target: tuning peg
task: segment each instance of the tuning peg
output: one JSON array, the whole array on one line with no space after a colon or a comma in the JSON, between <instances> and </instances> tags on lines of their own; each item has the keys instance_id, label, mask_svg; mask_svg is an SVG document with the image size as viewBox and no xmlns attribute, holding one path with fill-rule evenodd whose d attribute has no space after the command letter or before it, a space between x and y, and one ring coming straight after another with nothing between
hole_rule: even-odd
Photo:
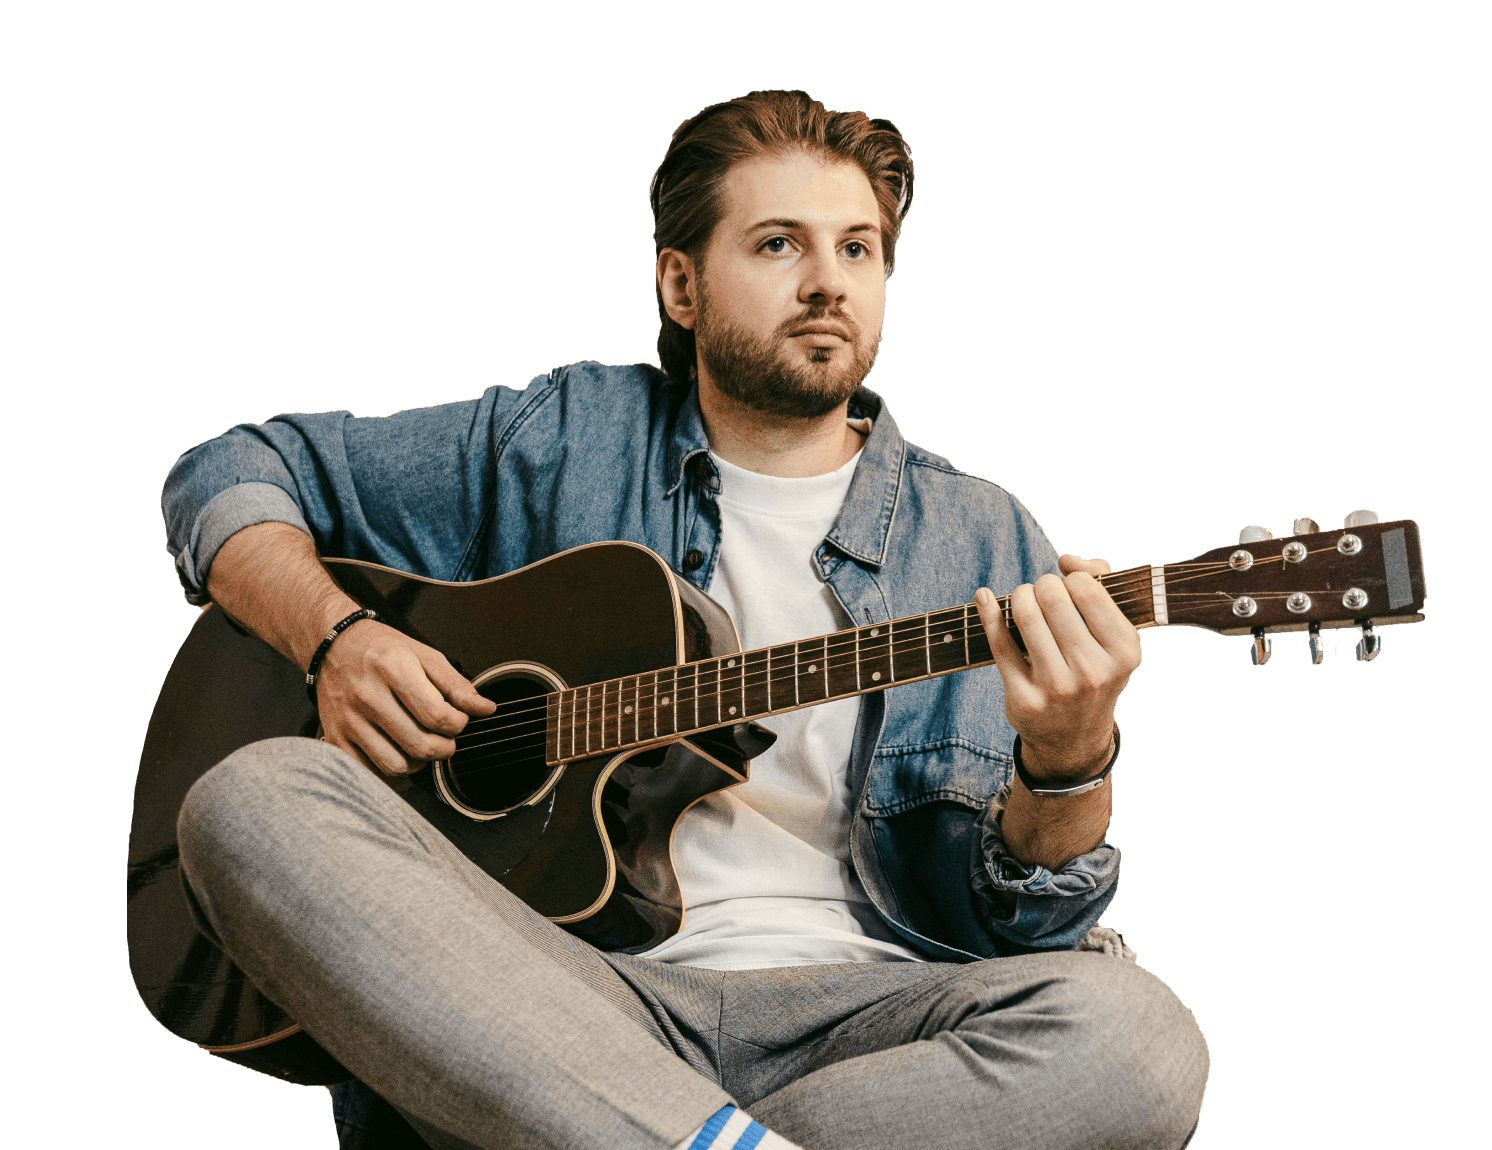
<instances>
[{"instance_id":1,"label":"tuning peg","mask_svg":"<svg viewBox=\"0 0 1492 1150\"><path fill-rule=\"evenodd\" d=\"M1370 510L1357 510L1349 513L1345 518L1344 527L1349 528L1377 524L1379 520L1377 514Z\"/></svg>"},{"instance_id":2,"label":"tuning peg","mask_svg":"<svg viewBox=\"0 0 1492 1150\"><path fill-rule=\"evenodd\" d=\"M1264 627L1257 627L1252 630L1253 644L1251 651L1251 658L1253 665L1258 666L1267 663L1271 657L1272 649L1271 641L1267 638Z\"/></svg>"},{"instance_id":3,"label":"tuning peg","mask_svg":"<svg viewBox=\"0 0 1492 1150\"><path fill-rule=\"evenodd\" d=\"M1362 624L1362 638L1356 646L1356 656L1359 661L1372 661L1381 653L1382 645L1382 639L1373 633L1371 620Z\"/></svg>"},{"instance_id":4,"label":"tuning peg","mask_svg":"<svg viewBox=\"0 0 1492 1150\"><path fill-rule=\"evenodd\" d=\"M1239 540L1240 544L1247 544L1272 539L1272 534L1268 529L1260 526L1247 526L1240 531Z\"/></svg>"},{"instance_id":5,"label":"tuning peg","mask_svg":"<svg viewBox=\"0 0 1492 1150\"><path fill-rule=\"evenodd\" d=\"M1317 524L1313 519L1307 518L1298 518L1294 520L1293 529L1293 534L1297 535L1317 533L1320 530Z\"/></svg>"},{"instance_id":6,"label":"tuning peg","mask_svg":"<svg viewBox=\"0 0 1492 1150\"><path fill-rule=\"evenodd\" d=\"M1311 621L1308 628L1309 634L1309 646L1312 664L1319 665L1323 662L1324 654L1324 646L1319 622Z\"/></svg>"}]
</instances>

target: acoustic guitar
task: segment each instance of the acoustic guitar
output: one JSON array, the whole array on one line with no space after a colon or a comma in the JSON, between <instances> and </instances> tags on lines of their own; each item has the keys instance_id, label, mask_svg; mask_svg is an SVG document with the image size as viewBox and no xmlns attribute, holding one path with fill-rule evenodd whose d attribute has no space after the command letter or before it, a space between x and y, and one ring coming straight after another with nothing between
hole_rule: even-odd
<instances>
[{"instance_id":1,"label":"acoustic guitar","mask_svg":"<svg viewBox=\"0 0 1492 1150\"><path fill-rule=\"evenodd\" d=\"M973 603L745 652L726 612L648 549L629 543L599 543L570 550L500 577L464 584L438 582L355 561L326 560L333 579L380 620L440 651L498 707L494 715L468 723L451 758L387 783L475 862L541 914L599 947L640 953L680 930L685 910L670 853L671 832L683 811L706 796L749 780L749 762L775 738L757 719L992 663L989 644ZM237 748L268 737L319 734L301 670L217 609L203 611L171 667L149 724L137 781L129 858L129 951L135 983L148 1008L168 1029L220 1056L291 1081L326 1084L351 1077L196 929L179 871L175 824L183 797L196 779ZM1241 545L1218 548L1186 562L1116 571L1100 580L1134 626L1189 625L1252 638L1255 663L1268 661L1271 631L1308 631L1313 661L1321 662L1321 629L1360 627L1359 658L1372 660L1382 648L1377 626L1419 621L1425 593L1417 525L1410 521L1381 524L1360 511L1338 532L1297 520L1295 535L1276 541L1260 528L1246 528Z\"/></svg>"}]
</instances>

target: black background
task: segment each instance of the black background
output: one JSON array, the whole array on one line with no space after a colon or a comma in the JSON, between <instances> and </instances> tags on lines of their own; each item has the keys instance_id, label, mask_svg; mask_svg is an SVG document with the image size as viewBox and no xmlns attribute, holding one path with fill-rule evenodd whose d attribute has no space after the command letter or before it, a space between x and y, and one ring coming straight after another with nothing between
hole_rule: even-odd
<instances>
[{"instance_id":1,"label":"black background","mask_svg":"<svg viewBox=\"0 0 1492 1150\"><path fill-rule=\"evenodd\" d=\"M160 682L192 621L166 556L157 492L176 456L231 426L292 410L351 409L363 416L462 398L578 360L656 361L648 182L675 126L705 104L772 84L807 88L827 103L893 119L912 145L918 185L891 281L882 354L870 378L910 439L1019 494L1059 548L1125 565L1175 561L1234 540L1244 523L1286 534L1295 515L1333 527L1355 506L1419 522L1428 555L1447 538L1424 419L1440 418L1432 327L1422 316L1423 160L1411 120L1363 88L1220 86L1199 100L1176 86L1135 78L1120 99L1069 100L1038 84L990 92L886 81L823 84L772 70L714 84L479 84L455 77L417 93L396 79L284 92L268 79L199 104L165 88L126 124L139 211L118 229L125 260L150 270L122 348L138 410L111 484L137 618L147 621L136 672L117 685L140 740ZM1106 918L1197 1013L1214 1061L1197 1148L1269 1139L1286 1113L1302 1141L1340 1130L1378 1076L1384 1036L1412 1034L1384 971L1399 947L1433 928L1399 889L1399 800L1422 762L1422 709L1436 691L1433 640L1442 625L1388 628L1379 662L1352 661L1353 632L1329 632L1325 666L1309 667L1303 634L1278 638L1271 667L1252 668L1245 641L1179 628L1144 633L1144 662L1118 706L1125 739L1110 839L1123 849L1123 884ZM215 1061L162 1031L123 986L129 1058L121 1073L156 1146L199 1144L207 1121L215 1146L334 1146L327 1096Z\"/></svg>"}]
</instances>

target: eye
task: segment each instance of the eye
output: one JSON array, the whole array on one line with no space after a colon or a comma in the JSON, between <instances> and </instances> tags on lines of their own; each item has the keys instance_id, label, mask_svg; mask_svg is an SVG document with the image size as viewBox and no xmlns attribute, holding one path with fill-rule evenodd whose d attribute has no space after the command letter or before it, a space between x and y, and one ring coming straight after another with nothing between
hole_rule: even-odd
<instances>
[{"instance_id":1,"label":"eye","mask_svg":"<svg viewBox=\"0 0 1492 1150\"><path fill-rule=\"evenodd\" d=\"M787 250L789 242L786 236L774 236L766 240L762 246L762 250L775 254L781 254Z\"/></svg>"},{"instance_id":2,"label":"eye","mask_svg":"<svg viewBox=\"0 0 1492 1150\"><path fill-rule=\"evenodd\" d=\"M858 241L852 241L846 245L844 250L846 255L853 259L860 259L865 257L869 254L868 250L864 244Z\"/></svg>"}]
</instances>

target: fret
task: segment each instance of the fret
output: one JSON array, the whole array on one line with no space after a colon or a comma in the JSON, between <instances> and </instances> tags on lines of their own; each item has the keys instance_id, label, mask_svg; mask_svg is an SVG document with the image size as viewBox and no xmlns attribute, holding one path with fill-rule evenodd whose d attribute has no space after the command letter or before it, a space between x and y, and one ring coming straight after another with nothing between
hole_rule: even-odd
<instances>
[{"instance_id":1,"label":"fret","mask_svg":"<svg viewBox=\"0 0 1492 1150\"><path fill-rule=\"evenodd\" d=\"M691 692L693 712L693 723L691 729L698 729L702 726L699 703L699 686L700 668L698 664L694 664L692 668L692 687Z\"/></svg>"},{"instance_id":2,"label":"fret","mask_svg":"<svg viewBox=\"0 0 1492 1150\"><path fill-rule=\"evenodd\" d=\"M928 618L928 636L929 642L928 661L930 673L940 673L967 667L967 652L964 633L965 621L965 608L960 607L932 613Z\"/></svg>"},{"instance_id":3,"label":"fret","mask_svg":"<svg viewBox=\"0 0 1492 1150\"><path fill-rule=\"evenodd\" d=\"M988 637L976 608L970 606L971 616L967 641L969 660L969 665L973 665L993 661L993 655L989 644ZM1003 612L1008 605L1006 601L997 600L997 604L1001 609L1001 619L1009 619Z\"/></svg>"},{"instance_id":4,"label":"fret","mask_svg":"<svg viewBox=\"0 0 1492 1150\"><path fill-rule=\"evenodd\" d=\"M966 667L971 663L969 643L970 614L977 620L977 610L974 603L963 605L963 635L964 659Z\"/></svg>"},{"instance_id":5,"label":"fret","mask_svg":"<svg viewBox=\"0 0 1492 1150\"><path fill-rule=\"evenodd\" d=\"M891 635L889 626L885 624L858 629L857 634L857 659L861 689L868 690L890 685L893 665L891 647Z\"/></svg>"},{"instance_id":6,"label":"fret","mask_svg":"<svg viewBox=\"0 0 1492 1150\"><path fill-rule=\"evenodd\" d=\"M640 729L641 695L641 676L635 676L633 680L633 702L630 708L633 718L633 743L642 741Z\"/></svg>"},{"instance_id":7,"label":"fret","mask_svg":"<svg viewBox=\"0 0 1492 1150\"><path fill-rule=\"evenodd\" d=\"M723 674L721 694L726 719L740 721L745 707L745 663L739 655L725 659L725 668L730 674Z\"/></svg>"},{"instance_id":8,"label":"fret","mask_svg":"<svg viewBox=\"0 0 1492 1150\"><path fill-rule=\"evenodd\" d=\"M605 752L616 743L620 743L620 680L609 680L601 683L601 733L599 750Z\"/></svg>"},{"instance_id":9,"label":"fret","mask_svg":"<svg viewBox=\"0 0 1492 1150\"><path fill-rule=\"evenodd\" d=\"M741 673L741 685L739 694L740 718L752 715L760 715L770 710L768 672L769 651L764 649L743 653L739 658Z\"/></svg>"},{"instance_id":10,"label":"fret","mask_svg":"<svg viewBox=\"0 0 1492 1150\"><path fill-rule=\"evenodd\" d=\"M772 647L768 652L768 669L769 679L768 710L773 711L796 706L797 700L794 659L795 645Z\"/></svg>"},{"instance_id":11,"label":"fret","mask_svg":"<svg viewBox=\"0 0 1492 1150\"><path fill-rule=\"evenodd\" d=\"M825 658L827 697L851 696L859 690L858 631L847 631L826 637Z\"/></svg>"},{"instance_id":12,"label":"fret","mask_svg":"<svg viewBox=\"0 0 1492 1150\"><path fill-rule=\"evenodd\" d=\"M591 751L591 716L592 694L592 686L587 684L586 691L586 727L585 748L588 756Z\"/></svg>"},{"instance_id":13,"label":"fret","mask_svg":"<svg viewBox=\"0 0 1492 1150\"><path fill-rule=\"evenodd\" d=\"M820 701L828 697L827 678L824 656L825 639L819 638L795 643L796 689L797 703L804 704Z\"/></svg>"},{"instance_id":14,"label":"fret","mask_svg":"<svg viewBox=\"0 0 1492 1150\"><path fill-rule=\"evenodd\" d=\"M888 625L891 633L890 652L891 681L896 682L917 679L927 675L926 616L914 616L904 619L891 621Z\"/></svg>"},{"instance_id":15,"label":"fret","mask_svg":"<svg viewBox=\"0 0 1492 1150\"><path fill-rule=\"evenodd\" d=\"M547 694L545 701L545 754L546 762L554 762L559 759L561 734L559 728L563 705L563 692Z\"/></svg>"},{"instance_id":16,"label":"fret","mask_svg":"<svg viewBox=\"0 0 1492 1150\"><path fill-rule=\"evenodd\" d=\"M723 661L716 658L706 669L706 678L704 691L705 705L704 725L709 726L717 725L722 719L724 710L721 694L721 672Z\"/></svg>"},{"instance_id":17,"label":"fret","mask_svg":"<svg viewBox=\"0 0 1492 1150\"><path fill-rule=\"evenodd\" d=\"M926 613L922 616L925 663L925 670L928 675L932 675L931 652L931 641L930 630L931 622L930 613Z\"/></svg>"}]
</instances>

